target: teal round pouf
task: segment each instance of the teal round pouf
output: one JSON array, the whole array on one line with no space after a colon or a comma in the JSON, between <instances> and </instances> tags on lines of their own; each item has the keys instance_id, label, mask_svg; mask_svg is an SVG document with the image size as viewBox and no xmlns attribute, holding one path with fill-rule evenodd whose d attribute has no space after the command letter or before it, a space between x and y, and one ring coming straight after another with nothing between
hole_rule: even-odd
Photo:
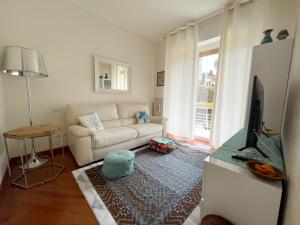
<instances>
[{"instance_id":1,"label":"teal round pouf","mask_svg":"<svg viewBox=\"0 0 300 225\"><path fill-rule=\"evenodd\" d=\"M105 155L102 169L102 173L105 177L110 179L114 179L126 176L130 174L134 169L134 161L135 155L132 151L126 150L115 150Z\"/></svg>"}]
</instances>

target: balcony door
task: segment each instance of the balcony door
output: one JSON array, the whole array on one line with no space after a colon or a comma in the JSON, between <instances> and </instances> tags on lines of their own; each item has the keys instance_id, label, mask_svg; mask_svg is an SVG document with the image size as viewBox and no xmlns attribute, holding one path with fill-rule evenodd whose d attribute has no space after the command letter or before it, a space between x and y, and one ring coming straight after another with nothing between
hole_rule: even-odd
<instances>
[{"instance_id":1,"label":"balcony door","mask_svg":"<svg viewBox=\"0 0 300 225\"><path fill-rule=\"evenodd\" d=\"M197 139L209 142L211 132L212 128L212 117L214 108L214 95L215 97L218 60L219 55L218 53L218 49L211 49L211 50L199 52L198 63L196 91L195 122L194 136Z\"/></svg>"}]
</instances>

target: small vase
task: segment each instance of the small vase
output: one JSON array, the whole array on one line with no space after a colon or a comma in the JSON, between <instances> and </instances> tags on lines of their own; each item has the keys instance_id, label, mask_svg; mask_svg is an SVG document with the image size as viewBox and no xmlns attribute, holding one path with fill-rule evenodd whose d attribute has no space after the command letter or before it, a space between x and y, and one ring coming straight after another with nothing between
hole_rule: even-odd
<instances>
[{"instance_id":1,"label":"small vase","mask_svg":"<svg viewBox=\"0 0 300 225\"><path fill-rule=\"evenodd\" d=\"M278 33L277 38L278 40L282 40L286 39L289 35L288 30L284 29L286 30L282 30Z\"/></svg>"},{"instance_id":2,"label":"small vase","mask_svg":"<svg viewBox=\"0 0 300 225\"><path fill-rule=\"evenodd\" d=\"M273 42L273 40L271 36L271 31L272 33L273 29L268 29L263 32L265 36L264 37L262 41L261 40L261 44L263 44Z\"/></svg>"}]
</instances>

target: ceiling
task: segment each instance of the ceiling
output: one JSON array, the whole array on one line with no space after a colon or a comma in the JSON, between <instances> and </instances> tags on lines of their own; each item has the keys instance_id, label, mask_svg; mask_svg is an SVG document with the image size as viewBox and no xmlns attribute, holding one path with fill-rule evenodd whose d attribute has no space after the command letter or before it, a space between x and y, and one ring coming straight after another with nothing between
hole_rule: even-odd
<instances>
[{"instance_id":1,"label":"ceiling","mask_svg":"<svg viewBox=\"0 0 300 225\"><path fill-rule=\"evenodd\" d=\"M204 17L222 8L227 3L232 2L232 0L71 0L76 4L126 29L134 32L148 39L155 41L160 40L163 35L184 24Z\"/></svg>"}]
</instances>

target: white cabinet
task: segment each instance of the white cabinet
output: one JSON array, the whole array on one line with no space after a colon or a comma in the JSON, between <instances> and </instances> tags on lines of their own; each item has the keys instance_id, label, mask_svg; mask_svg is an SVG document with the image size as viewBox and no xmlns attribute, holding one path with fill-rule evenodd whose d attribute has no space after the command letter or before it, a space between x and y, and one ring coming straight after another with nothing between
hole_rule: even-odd
<instances>
[{"instance_id":1,"label":"white cabinet","mask_svg":"<svg viewBox=\"0 0 300 225\"><path fill-rule=\"evenodd\" d=\"M268 44L258 45L253 48L250 75L249 93L250 94L252 90L252 86L253 76L257 75L262 82L264 87L264 112L263 119L266 123L266 126L274 131L279 133L281 129L287 86L289 74L292 53L293 43L293 39L284 39L286 40L276 41ZM250 102L249 94L248 96L248 107ZM248 122L249 121L245 121L247 127Z\"/></svg>"},{"instance_id":2,"label":"white cabinet","mask_svg":"<svg viewBox=\"0 0 300 225\"><path fill-rule=\"evenodd\" d=\"M203 187L202 195L203 199L202 208L202 217L208 214L216 214L222 216L237 225L276 225L278 218L282 192L282 186L281 182L276 182L274 183L262 180L254 176L246 169L241 167L209 156L205 161Z\"/></svg>"},{"instance_id":3,"label":"white cabinet","mask_svg":"<svg viewBox=\"0 0 300 225\"><path fill-rule=\"evenodd\" d=\"M256 177L246 169L244 164L233 163L229 160L236 150L244 146L245 139L240 139L236 134L217 150L225 154L214 154L206 159L204 167L203 187L202 196L203 200L202 205L202 217L208 214L217 214L226 218L231 221L236 225L276 225L278 220L281 202L283 187L282 182L271 182L265 181ZM263 120L266 124L266 126L276 132L280 133L286 96L293 45L293 39L286 39L262 45L254 46L252 54L248 99L248 109L250 109L250 104L253 82L253 78L256 74L261 81L264 87L264 99ZM276 161L276 159L280 159L280 168L284 168L283 161L276 145L270 147L270 143L273 143L271 138L268 146L272 151L268 154L276 153L279 157L270 157L271 163ZM248 125L248 119L245 123L246 128Z\"/></svg>"},{"instance_id":4,"label":"white cabinet","mask_svg":"<svg viewBox=\"0 0 300 225\"><path fill-rule=\"evenodd\" d=\"M273 182L264 180L253 175L247 168L245 162L234 159L230 156L237 154L237 150L245 145L247 132L245 128L238 132L226 142L215 152L210 156L205 159L202 192L203 203L202 216L209 214L217 214L226 218L231 221L236 225L276 225L280 214L281 201L283 188L283 183L280 181ZM281 152L278 147L281 141L279 136L267 137L262 134L258 146L262 151L267 153L269 158L260 158L261 161L271 164L283 171L285 167ZM256 150L252 148L247 148L243 153L247 152L249 158L251 154L255 159Z\"/></svg>"}]
</instances>

